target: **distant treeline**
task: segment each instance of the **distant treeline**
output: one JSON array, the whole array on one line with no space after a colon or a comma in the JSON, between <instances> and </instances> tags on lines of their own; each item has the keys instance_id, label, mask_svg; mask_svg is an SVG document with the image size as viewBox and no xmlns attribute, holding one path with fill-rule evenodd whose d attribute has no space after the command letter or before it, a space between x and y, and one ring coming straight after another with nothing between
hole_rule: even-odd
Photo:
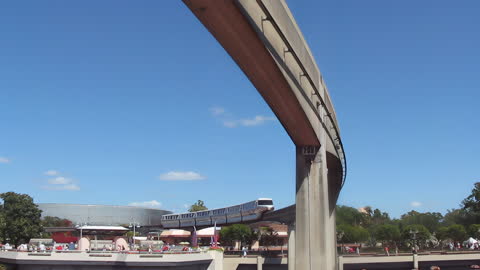
<instances>
[{"instance_id":1,"label":"distant treeline","mask_svg":"<svg viewBox=\"0 0 480 270\"><path fill-rule=\"evenodd\" d=\"M367 245L374 246L378 243L385 245L403 247L409 247L415 244L413 242L421 248L430 247L437 247L448 242L463 242L469 237L480 238L480 182L476 182L472 190L471 194L462 201L459 209L451 209L444 215L437 212L423 212L411 211L403 215L398 219L391 219L388 213L368 206L361 209L341 205L337 206L336 212L337 232L337 239L339 243L363 243Z\"/></svg>"}]
</instances>

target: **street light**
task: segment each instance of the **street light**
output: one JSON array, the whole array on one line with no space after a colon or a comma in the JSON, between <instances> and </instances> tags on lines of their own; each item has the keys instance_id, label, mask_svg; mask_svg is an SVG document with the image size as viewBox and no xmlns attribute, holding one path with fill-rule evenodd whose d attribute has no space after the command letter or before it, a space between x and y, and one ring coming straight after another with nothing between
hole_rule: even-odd
<instances>
[{"instance_id":1,"label":"street light","mask_svg":"<svg viewBox=\"0 0 480 270\"><path fill-rule=\"evenodd\" d=\"M133 226L133 234L132 241L133 239L132 249L135 249L135 242L136 228L140 228L140 224L134 220L131 223L130 221L129 228L132 228Z\"/></svg>"},{"instance_id":2,"label":"street light","mask_svg":"<svg viewBox=\"0 0 480 270\"><path fill-rule=\"evenodd\" d=\"M85 226L88 224L86 223L79 223L81 224L76 224L76 227L79 228L80 228L80 239L82 239L83 235L83 226Z\"/></svg>"},{"instance_id":3,"label":"street light","mask_svg":"<svg viewBox=\"0 0 480 270\"><path fill-rule=\"evenodd\" d=\"M414 252L412 253L416 254L417 253L416 246L416 234L420 232L416 229L412 230L411 228L409 231L410 235L413 235L413 250Z\"/></svg>"}]
</instances>

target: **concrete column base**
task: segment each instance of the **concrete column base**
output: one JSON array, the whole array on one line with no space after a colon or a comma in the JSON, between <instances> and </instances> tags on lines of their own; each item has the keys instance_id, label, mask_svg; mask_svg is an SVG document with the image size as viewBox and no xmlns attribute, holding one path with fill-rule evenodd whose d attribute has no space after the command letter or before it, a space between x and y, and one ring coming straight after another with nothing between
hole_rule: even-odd
<instances>
[{"instance_id":1,"label":"concrete column base","mask_svg":"<svg viewBox=\"0 0 480 270\"><path fill-rule=\"evenodd\" d=\"M325 146L321 146L314 155L305 155L302 147L297 147L297 160L296 169L297 173L296 186L296 212L295 245L295 268L298 270L337 270L336 246L335 217L334 205L330 205L330 197L334 195L330 193L328 180L328 176Z\"/></svg>"}]
</instances>

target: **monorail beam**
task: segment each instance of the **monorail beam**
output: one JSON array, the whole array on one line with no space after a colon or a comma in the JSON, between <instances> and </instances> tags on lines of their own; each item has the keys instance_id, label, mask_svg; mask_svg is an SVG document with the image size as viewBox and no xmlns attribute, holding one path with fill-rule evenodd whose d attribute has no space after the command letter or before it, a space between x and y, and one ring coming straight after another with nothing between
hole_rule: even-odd
<instances>
[{"instance_id":1,"label":"monorail beam","mask_svg":"<svg viewBox=\"0 0 480 270\"><path fill-rule=\"evenodd\" d=\"M218 41L250 80L268 104L296 145L319 145L319 141L313 128L303 108L271 54L243 14L240 11L233 0L183 0L193 13Z\"/></svg>"},{"instance_id":2,"label":"monorail beam","mask_svg":"<svg viewBox=\"0 0 480 270\"><path fill-rule=\"evenodd\" d=\"M182 0L224 48L250 80L278 118L297 148L297 171L295 249L295 270L334 270L336 266L335 202L342 184L346 164L334 110L322 78L300 31L286 5L284 0ZM338 172L328 174L327 163L327 150L341 160ZM313 157L305 155L304 146L314 150ZM289 270L293 263L290 257Z\"/></svg>"}]
</instances>

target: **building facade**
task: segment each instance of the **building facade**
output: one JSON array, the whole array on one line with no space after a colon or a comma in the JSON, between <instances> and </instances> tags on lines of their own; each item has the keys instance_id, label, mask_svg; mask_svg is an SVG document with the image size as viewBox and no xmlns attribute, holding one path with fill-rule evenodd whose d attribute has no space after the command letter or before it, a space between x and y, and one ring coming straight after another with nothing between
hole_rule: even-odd
<instances>
[{"instance_id":1,"label":"building facade","mask_svg":"<svg viewBox=\"0 0 480 270\"><path fill-rule=\"evenodd\" d=\"M37 203L38 207L42 210L42 217L49 216L57 217L70 220L75 225L82 225L86 224L91 225L128 225L134 222L135 223L140 226L160 226L161 222L161 216L172 212L159 209L130 206L91 205L75 204L43 203Z\"/></svg>"}]
</instances>

